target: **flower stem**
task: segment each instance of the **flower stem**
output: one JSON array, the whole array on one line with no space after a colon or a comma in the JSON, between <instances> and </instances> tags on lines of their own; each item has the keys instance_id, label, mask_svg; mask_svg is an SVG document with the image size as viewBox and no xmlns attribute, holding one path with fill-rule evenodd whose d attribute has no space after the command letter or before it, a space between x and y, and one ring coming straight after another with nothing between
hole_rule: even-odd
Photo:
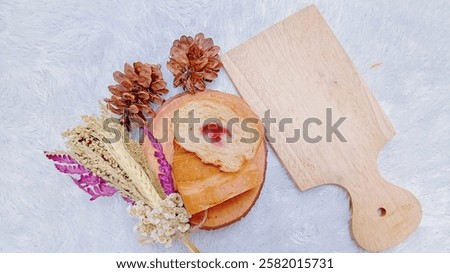
<instances>
[{"instance_id":1,"label":"flower stem","mask_svg":"<svg viewBox=\"0 0 450 273\"><path fill-rule=\"evenodd\" d=\"M181 237L181 239L187 248L193 253L200 253L200 251L195 245L189 238L187 235L185 235Z\"/></svg>"}]
</instances>

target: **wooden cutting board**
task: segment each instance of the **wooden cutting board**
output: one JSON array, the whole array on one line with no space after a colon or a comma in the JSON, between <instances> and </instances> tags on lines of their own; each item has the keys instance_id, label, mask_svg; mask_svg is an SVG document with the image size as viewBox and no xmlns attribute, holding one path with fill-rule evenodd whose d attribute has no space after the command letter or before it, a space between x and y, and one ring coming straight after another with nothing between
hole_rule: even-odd
<instances>
[{"instance_id":1,"label":"wooden cutting board","mask_svg":"<svg viewBox=\"0 0 450 273\"><path fill-rule=\"evenodd\" d=\"M393 246L404 240L416 229L421 219L421 205L411 193L384 180L377 168L377 155L387 141L395 135L395 130L344 50L315 6L310 6L287 18L226 53L222 58L225 68L241 95L261 117L266 117L266 137L293 179L302 191L324 184L338 184L347 190L351 198L352 220L351 226L354 238L360 246L370 251L380 251ZM270 110L270 117L277 121L269 124L267 110Z\"/></svg>"}]
</instances>

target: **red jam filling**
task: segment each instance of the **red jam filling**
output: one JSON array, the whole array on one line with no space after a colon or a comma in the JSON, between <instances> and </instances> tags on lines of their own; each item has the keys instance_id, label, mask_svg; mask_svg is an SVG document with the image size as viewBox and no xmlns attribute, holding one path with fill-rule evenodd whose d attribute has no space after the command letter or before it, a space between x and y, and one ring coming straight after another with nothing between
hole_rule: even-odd
<instances>
[{"instance_id":1,"label":"red jam filling","mask_svg":"<svg viewBox=\"0 0 450 273\"><path fill-rule=\"evenodd\" d=\"M210 143L219 143L225 135L231 136L231 134L227 129L220 126L216 123L210 123L208 124L203 126L202 130L202 134L207 137L208 137Z\"/></svg>"}]
</instances>

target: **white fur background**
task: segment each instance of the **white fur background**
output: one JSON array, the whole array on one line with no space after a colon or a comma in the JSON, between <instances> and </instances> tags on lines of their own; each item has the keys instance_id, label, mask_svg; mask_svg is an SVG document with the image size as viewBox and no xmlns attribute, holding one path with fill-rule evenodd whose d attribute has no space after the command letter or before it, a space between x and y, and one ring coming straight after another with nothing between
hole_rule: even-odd
<instances>
[{"instance_id":1,"label":"white fur background","mask_svg":"<svg viewBox=\"0 0 450 273\"><path fill-rule=\"evenodd\" d=\"M396 1L214 1L201 0L181 1L49 1L0 1L0 252L145 252L186 251L181 243L168 250L162 246L140 246L132 229L136 221L127 215L125 203L118 196L89 202L89 196L77 188L68 177L59 173L43 155L43 151L64 148L61 132L81 122L79 115L98 113L97 101L109 95L107 86L113 82L112 73L123 68L123 63L139 60L165 64L172 41L183 34L194 34L201 31L213 39L225 52L278 21L311 3L316 4L351 57L396 128L398 133L380 154L378 162L384 178L415 193L423 207L423 220L417 231L404 242L388 251L397 252L450 252L450 2L446 0ZM349 204L345 191L335 186L324 186L301 193L288 177L274 154L270 152L265 186L258 202L248 216L238 223L216 231L199 231L192 236L198 247L207 252L361 252L349 233ZM218 79L209 87L237 93L223 70ZM171 84L172 75L164 69L165 79ZM180 92L171 88L171 95ZM376 63L383 63L375 68L370 67Z\"/></svg>"}]
</instances>

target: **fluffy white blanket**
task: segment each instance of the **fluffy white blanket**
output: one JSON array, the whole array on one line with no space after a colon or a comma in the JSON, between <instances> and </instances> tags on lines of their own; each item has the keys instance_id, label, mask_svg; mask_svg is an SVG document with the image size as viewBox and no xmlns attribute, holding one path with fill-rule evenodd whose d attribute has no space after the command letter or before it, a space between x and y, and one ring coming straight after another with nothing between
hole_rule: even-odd
<instances>
[{"instance_id":1,"label":"fluffy white blanket","mask_svg":"<svg viewBox=\"0 0 450 273\"><path fill-rule=\"evenodd\" d=\"M107 86L112 83L112 72L122 69L124 63L138 60L165 64L172 41L181 35L202 32L214 39L224 52L285 17L306 6L311 1L213 1L201 0L179 1L55 1L1 1L0 6L0 170L0 252L119 252L186 251L180 243L168 250L159 246L143 246L138 243L133 228L135 220L127 215L125 203L118 197L99 199L90 203L88 195L78 189L67 176L58 173L43 155L43 151L65 148L60 132L80 123L80 115L98 113L97 101L109 95ZM450 27L450 1L412 1L407 4L402 1L349 1L314 1L322 12L397 129L398 133L379 155L379 166L386 179L413 192L423 205L423 220L417 231L404 242L388 251L399 252L450 252L450 140L450 91ZM271 150L269 156L266 183L260 198L248 216L238 223L216 231L198 231L192 237L198 247L207 252L358 252L362 251L351 238L349 227L349 203L345 191L335 186L324 186L300 193ZM233 93L237 92L223 70L218 80L209 87ZM171 74L164 68L164 76L169 83L172 79Z\"/></svg>"}]
</instances>

